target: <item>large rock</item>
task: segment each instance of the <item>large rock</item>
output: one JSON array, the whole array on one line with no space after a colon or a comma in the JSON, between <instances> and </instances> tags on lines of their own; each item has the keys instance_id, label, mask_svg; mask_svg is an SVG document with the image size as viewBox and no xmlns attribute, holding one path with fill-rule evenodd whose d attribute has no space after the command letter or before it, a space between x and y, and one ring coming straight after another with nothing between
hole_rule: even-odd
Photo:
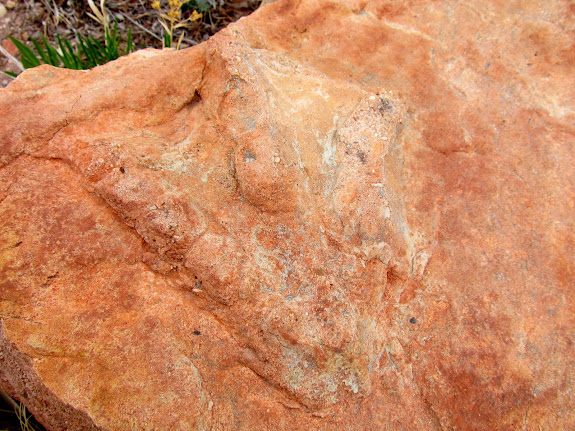
<instances>
[{"instance_id":1,"label":"large rock","mask_svg":"<svg viewBox=\"0 0 575 431\"><path fill-rule=\"evenodd\" d=\"M26 72L0 94L0 163L0 385L53 430L575 430L574 202L575 198L575 11L570 2L302 1L285 0L266 6L197 47L183 51L143 51L85 73L43 66Z\"/></svg>"}]
</instances>

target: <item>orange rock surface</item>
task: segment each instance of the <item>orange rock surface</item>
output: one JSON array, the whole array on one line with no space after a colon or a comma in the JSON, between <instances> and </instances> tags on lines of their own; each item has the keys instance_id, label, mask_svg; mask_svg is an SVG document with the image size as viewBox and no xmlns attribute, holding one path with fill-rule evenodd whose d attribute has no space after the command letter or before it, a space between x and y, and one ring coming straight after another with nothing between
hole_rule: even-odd
<instances>
[{"instance_id":1,"label":"orange rock surface","mask_svg":"<svg viewBox=\"0 0 575 431\"><path fill-rule=\"evenodd\" d=\"M27 71L0 93L0 387L24 403L49 430L575 430L575 222L575 7L568 1L366 1L280 0L227 28L205 43L183 51L141 51L85 73L43 66Z\"/></svg>"}]
</instances>

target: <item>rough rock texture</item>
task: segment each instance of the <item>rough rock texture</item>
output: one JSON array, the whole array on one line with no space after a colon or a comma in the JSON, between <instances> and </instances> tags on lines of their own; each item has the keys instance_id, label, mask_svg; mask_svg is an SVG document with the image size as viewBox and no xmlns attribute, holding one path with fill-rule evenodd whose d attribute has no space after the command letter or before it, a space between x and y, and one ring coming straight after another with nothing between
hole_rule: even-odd
<instances>
[{"instance_id":1,"label":"rough rock texture","mask_svg":"<svg viewBox=\"0 0 575 431\"><path fill-rule=\"evenodd\" d=\"M575 430L574 204L575 200L575 7L570 1L358 1L344 2L283 0L264 7L199 46L179 52L142 51L86 73L43 66L25 73L0 94L0 386L21 400L51 430Z\"/></svg>"}]
</instances>

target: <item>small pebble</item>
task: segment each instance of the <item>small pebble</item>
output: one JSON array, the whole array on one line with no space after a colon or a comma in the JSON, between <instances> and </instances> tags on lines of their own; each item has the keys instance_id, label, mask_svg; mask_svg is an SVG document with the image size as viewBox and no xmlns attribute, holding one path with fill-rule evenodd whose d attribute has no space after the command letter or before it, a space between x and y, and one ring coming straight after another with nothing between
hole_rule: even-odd
<instances>
[{"instance_id":1,"label":"small pebble","mask_svg":"<svg viewBox=\"0 0 575 431\"><path fill-rule=\"evenodd\" d=\"M14 43L9 39L5 39L2 43L2 46L10 55L15 56L18 52L18 50Z\"/></svg>"},{"instance_id":2,"label":"small pebble","mask_svg":"<svg viewBox=\"0 0 575 431\"><path fill-rule=\"evenodd\" d=\"M10 10L15 8L16 6L16 2L11 0L10 0L6 2L6 8Z\"/></svg>"},{"instance_id":3,"label":"small pebble","mask_svg":"<svg viewBox=\"0 0 575 431\"><path fill-rule=\"evenodd\" d=\"M7 9L5 5L1 3L0 4L0 18L3 18L7 13Z\"/></svg>"}]
</instances>

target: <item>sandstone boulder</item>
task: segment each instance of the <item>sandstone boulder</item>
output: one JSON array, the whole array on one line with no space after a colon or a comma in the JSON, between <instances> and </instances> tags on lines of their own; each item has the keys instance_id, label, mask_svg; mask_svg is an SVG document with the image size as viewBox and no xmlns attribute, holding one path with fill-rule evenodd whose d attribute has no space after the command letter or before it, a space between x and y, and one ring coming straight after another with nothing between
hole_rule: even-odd
<instances>
[{"instance_id":1,"label":"sandstone boulder","mask_svg":"<svg viewBox=\"0 0 575 431\"><path fill-rule=\"evenodd\" d=\"M49 430L575 430L575 282L575 171L575 8L567 1L484 2L283 0L267 5L198 46L182 51L141 51L87 72L41 67L27 71L0 94L0 387L24 403Z\"/></svg>"}]
</instances>

